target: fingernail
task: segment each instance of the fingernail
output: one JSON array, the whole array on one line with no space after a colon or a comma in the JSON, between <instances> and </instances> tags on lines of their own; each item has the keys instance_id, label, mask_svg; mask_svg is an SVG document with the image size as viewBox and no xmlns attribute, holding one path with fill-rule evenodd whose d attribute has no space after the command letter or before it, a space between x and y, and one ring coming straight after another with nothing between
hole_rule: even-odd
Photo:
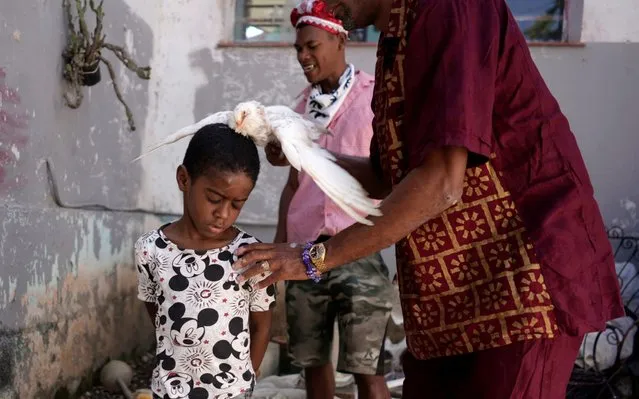
<instances>
[{"instance_id":1,"label":"fingernail","mask_svg":"<svg viewBox=\"0 0 639 399\"><path fill-rule=\"evenodd\" d=\"M240 284L244 282L245 280L246 282L246 278L242 275L241 275L237 278L237 282Z\"/></svg>"}]
</instances>

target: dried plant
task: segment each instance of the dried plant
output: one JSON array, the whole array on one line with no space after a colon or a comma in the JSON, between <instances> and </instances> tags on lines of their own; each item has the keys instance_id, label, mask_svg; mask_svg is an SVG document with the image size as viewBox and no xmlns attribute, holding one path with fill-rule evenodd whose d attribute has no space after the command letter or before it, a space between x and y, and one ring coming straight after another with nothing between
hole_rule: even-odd
<instances>
[{"instance_id":1,"label":"dried plant","mask_svg":"<svg viewBox=\"0 0 639 399\"><path fill-rule=\"evenodd\" d=\"M150 79L151 67L139 67L129 55L124 48L109 43L105 41L106 36L103 32L103 0L96 6L95 0L75 0L75 7L71 5L71 0L63 0L63 6L66 11L68 36L67 45L62 54L66 62L64 69L64 78L70 83L73 95L68 92L64 94L66 104L71 108L76 109L80 107L83 99L82 86L87 85L85 79L88 74L99 73L99 64L102 63L106 66L110 76L115 94L119 101L124 106L130 129L135 131L135 125L132 113L125 101L117 82L113 64L103 56L102 50L106 49L110 51L130 70L136 73L139 78L146 80ZM88 6L95 15L95 27L91 33L86 22L85 16Z\"/></svg>"}]
</instances>

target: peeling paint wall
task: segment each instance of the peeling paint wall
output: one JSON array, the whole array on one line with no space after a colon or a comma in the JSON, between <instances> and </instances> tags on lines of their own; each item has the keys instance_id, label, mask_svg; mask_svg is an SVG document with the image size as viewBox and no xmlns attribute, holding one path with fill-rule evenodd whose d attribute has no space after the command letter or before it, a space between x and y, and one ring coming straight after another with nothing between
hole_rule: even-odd
<instances>
[{"instance_id":1,"label":"peeling paint wall","mask_svg":"<svg viewBox=\"0 0 639 399\"><path fill-rule=\"evenodd\" d=\"M151 90L149 82L138 79L121 66L112 54L105 54L115 65L121 89L135 116L139 132L130 132L121 106L114 95L106 69L102 68L102 83L84 90L84 102L78 111L64 106L62 95L67 88L61 78L66 23L60 1L0 2L0 172L0 398L51 398L57 389L63 388L72 393L105 361L150 346L152 330L143 306L135 297L136 274L132 264L132 244L141 233L159 222L158 218L129 210L136 206L142 179L141 167L127 162L139 153L141 146L139 131L144 130ZM110 0L105 3L107 41L124 46L141 65L151 63L155 42L155 27L142 17L130 3L140 6L141 2ZM51 180L57 185L61 207L53 201ZM146 6L160 14L161 8L148 1Z\"/></svg>"},{"instance_id":2,"label":"peeling paint wall","mask_svg":"<svg viewBox=\"0 0 639 399\"><path fill-rule=\"evenodd\" d=\"M77 111L64 106L62 94L66 87L61 78L65 23L60 0L29 2L0 2L0 235L0 398L50 398L58 387L73 392L90 373L110 358L150 345L152 330L141 303L135 298L136 277L133 266L132 247L138 235L172 218L153 215L181 211L181 198L174 182L175 170L187 145L186 141L162 149L133 165L128 161L167 134L216 110L227 109L241 100L256 99L266 103L289 104L305 84L291 48L217 48L218 41L232 37L234 0L109 0L105 2L107 39L125 46L139 63L152 65L152 81L139 80L116 62L118 79L138 125L137 132L129 132L122 108L115 98L105 69L101 84L84 89L85 101ZM632 204L639 200L637 148L639 119L639 38L636 32L638 7L634 0L623 0L623 6L608 6L596 0L586 0L583 12L583 48L531 48L535 61L569 118L589 169L606 222L625 219L638 228ZM266 242L273 238L279 195L287 171L266 166L266 161L256 189L240 219L244 227ZM370 73L374 69L375 48L353 47L348 50L349 60ZM51 180L57 184L60 196L57 204L52 197ZM392 271L395 264L390 250L384 253Z\"/></svg>"}]
</instances>

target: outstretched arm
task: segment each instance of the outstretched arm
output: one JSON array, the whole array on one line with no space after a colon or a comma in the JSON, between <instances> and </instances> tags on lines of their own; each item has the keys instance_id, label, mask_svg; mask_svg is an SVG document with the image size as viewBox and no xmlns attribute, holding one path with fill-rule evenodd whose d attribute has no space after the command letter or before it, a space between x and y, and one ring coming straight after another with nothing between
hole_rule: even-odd
<instances>
[{"instance_id":1,"label":"outstretched arm","mask_svg":"<svg viewBox=\"0 0 639 399\"><path fill-rule=\"evenodd\" d=\"M326 241L326 266L330 269L353 261L383 249L397 242L430 219L434 218L459 201L461 197L467 161L467 152L465 148L455 147L449 147L432 151L423 164L410 172L392 191L380 206L383 216L374 219L374 226L355 224Z\"/></svg>"},{"instance_id":2,"label":"outstretched arm","mask_svg":"<svg viewBox=\"0 0 639 399\"><path fill-rule=\"evenodd\" d=\"M464 176L467 164L467 150L462 147L445 147L429 151L421 165L414 169L398 184L394 188L392 192L383 202L380 208L383 215L373 219L374 226L355 224L337 234L326 242L326 267L331 269L383 249L396 242L430 219L436 217L460 199L463 187ZM273 273L257 286L261 288L280 280L302 280L307 279L304 266L301 261L301 247L284 244L271 244L259 243L240 248L237 253L240 258L233 266L238 270L250 265L258 264L267 260ZM261 272L260 267L252 267L242 272L242 280L247 279Z\"/></svg>"}]
</instances>

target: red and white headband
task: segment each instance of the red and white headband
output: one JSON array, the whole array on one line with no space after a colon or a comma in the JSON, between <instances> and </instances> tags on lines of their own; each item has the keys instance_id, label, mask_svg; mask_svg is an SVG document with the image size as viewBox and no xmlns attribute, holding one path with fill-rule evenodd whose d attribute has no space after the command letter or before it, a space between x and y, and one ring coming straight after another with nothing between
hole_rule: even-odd
<instances>
[{"instance_id":1,"label":"red and white headband","mask_svg":"<svg viewBox=\"0 0 639 399\"><path fill-rule=\"evenodd\" d=\"M292 10L290 17L292 25L297 28L301 24L311 25L327 31L333 34L348 34L348 31L344 28L342 23L328 8L325 2L321 0L303 0L299 5Z\"/></svg>"}]
</instances>

